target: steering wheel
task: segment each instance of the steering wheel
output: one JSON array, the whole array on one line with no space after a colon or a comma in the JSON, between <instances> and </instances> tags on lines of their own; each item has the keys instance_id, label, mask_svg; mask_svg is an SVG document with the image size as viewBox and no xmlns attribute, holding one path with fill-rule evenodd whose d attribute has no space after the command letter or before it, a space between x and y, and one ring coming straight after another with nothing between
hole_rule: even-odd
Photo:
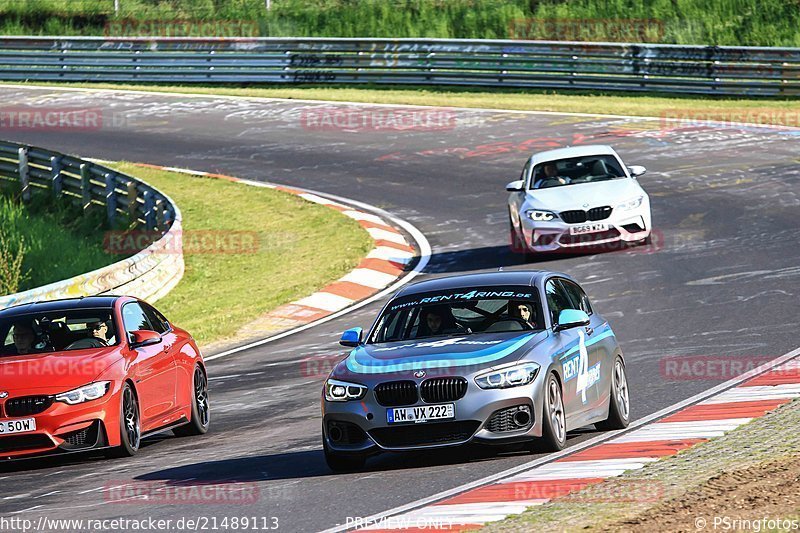
<instances>
[{"instance_id":1,"label":"steering wheel","mask_svg":"<svg viewBox=\"0 0 800 533\"><path fill-rule=\"evenodd\" d=\"M522 330L533 330L532 326L526 321L520 318L516 317L505 317L495 321L483 331L488 332L496 331L495 326L504 322L514 322L520 325Z\"/></svg>"},{"instance_id":2,"label":"steering wheel","mask_svg":"<svg viewBox=\"0 0 800 533\"><path fill-rule=\"evenodd\" d=\"M99 338L91 337L77 340L65 347L65 350L79 349L92 348L100 348L109 346Z\"/></svg>"}]
</instances>

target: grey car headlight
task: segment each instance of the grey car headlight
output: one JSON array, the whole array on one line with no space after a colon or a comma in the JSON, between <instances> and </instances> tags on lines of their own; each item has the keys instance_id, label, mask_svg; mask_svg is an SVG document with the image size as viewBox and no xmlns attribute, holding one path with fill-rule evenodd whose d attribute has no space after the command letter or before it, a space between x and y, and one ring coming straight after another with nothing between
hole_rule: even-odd
<instances>
[{"instance_id":1,"label":"grey car headlight","mask_svg":"<svg viewBox=\"0 0 800 533\"><path fill-rule=\"evenodd\" d=\"M526 211L526 216L535 221L549 221L557 218L557 215L553 212L545 210L537 210L535 209Z\"/></svg>"},{"instance_id":2,"label":"grey car headlight","mask_svg":"<svg viewBox=\"0 0 800 533\"><path fill-rule=\"evenodd\" d=\"M615 208L622 211L627 211L638 208L643 203L644 196L640 196L623 203L620 204Z\"/></svg>"},{"instance_id":3,"label":"grey car headlight","mask_svg":"<svg viewBox=\"0 0 800 533\"><path fill-rule=\"evenodd\" d=\"M63 393L55 395L54 400L73 405L98 399L104 396L109 391L110 381L95 382Z\"/></svg>"},{"instance_id":4,"label":"grey car headlight","mask_svg":"<svg viewBox=\"0 0 800 533\"><path fill-rule=\"evenodd\" d=\"M478 376L475 379L476 384L483 389L494 389L507 388L525 385L531 383L535 378L541 366L533 362L528 362L499 370L485 373Z\"/></svg>"},{"instance_id":5,"label":"grey car headlight","mask_svg":"<svg viewBox=\"0 0 800 533\"><path fill-rule=\"evenodd\" d=\"M366 395L367 387L359 384L345 382L333 379L328 379L325 383L325 400L333 402L339 401L360 400Z\"/></svg>"}]
</instances>

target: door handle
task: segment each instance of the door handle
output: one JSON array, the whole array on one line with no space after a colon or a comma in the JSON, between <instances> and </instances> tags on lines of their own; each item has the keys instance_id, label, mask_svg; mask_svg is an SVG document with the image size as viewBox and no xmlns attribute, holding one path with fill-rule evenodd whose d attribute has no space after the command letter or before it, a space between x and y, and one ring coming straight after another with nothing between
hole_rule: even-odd
<instances>
[{"instance_id":1,"label":"door handle","mask_svg":"<svg viewBox=\"0 0 800 533\"><path fill-rule=\"evenodd\" d=\"M163 351L165 352L169 351L169 349L173 346L171 345L164 345L163 347Z\"/></svg>"},{"instance_id":2,"label":"door handle","mask_svg":"<svg viewBox=\"0 0 800 533\"><path fill-rule=\"evenodd\" d=\"M593 334L594 330L594 329L589 326L586 326L585 328L586 334L590 336Z\"/></svg>"}]
</instances>

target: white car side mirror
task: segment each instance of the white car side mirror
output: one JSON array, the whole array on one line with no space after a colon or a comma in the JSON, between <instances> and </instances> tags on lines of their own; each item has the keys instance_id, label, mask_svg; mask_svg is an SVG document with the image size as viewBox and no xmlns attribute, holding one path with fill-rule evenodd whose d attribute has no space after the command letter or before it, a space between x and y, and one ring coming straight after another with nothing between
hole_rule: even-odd
<instances>
[{"instance_id":1,"label":"white car side mirror","mask_svg":"<svg viewBox=\"0 0 800 533\"><path fill-rule=\"evenodd\" d=\"M517 180L511 182L506 185L506 190L510 192L518 192L523 190L524 186L524 181L522 180Z\"/></svg>"},{"instance_id":2,"label":"white car side mirror","mask_svg":"<svg viewBox=\"0 0 800 533\"><path fill-rule=\"evenodd\" d=\"M643 166L638 165L634 165L627 168L632 177L637 177L645 174L647 169Z\"/></svg>"}]
</instances>

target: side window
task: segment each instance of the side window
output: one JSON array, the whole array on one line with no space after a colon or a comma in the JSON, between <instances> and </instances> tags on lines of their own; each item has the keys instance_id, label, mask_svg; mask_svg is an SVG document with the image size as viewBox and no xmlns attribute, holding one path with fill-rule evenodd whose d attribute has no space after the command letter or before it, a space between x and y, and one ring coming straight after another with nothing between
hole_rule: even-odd
<instances>
[{"instance_id":1,"label":"side window","mask_svg":"<svg viewBox=\"0 0 800 533\"><path fill-rule=\"evenodd\" d=\"M522 180L525 185L527 185L527 176L530 166L530 159L524 166L523 168L519 179Z\"/></svg>"},{"instance_id":2,"label":"side window","mask_svg":"<svg viewBox=\"0 0 800 533\"><path fill-rule=\"evenodd\" d=\"M170 327L168 322L164 316L148 304L142 304L142 307L149 321L153 326L153 330L160 334L162 334L168 331Z\"/></svg>"},{"instance_id":3,"label":"side window","mask_svg":"<svg viewBox=\"0 0 800 533\"><path fill-rule=\"evenodd\" d=\"M546 282L545 289L547 303L551 316L551 320L553 324L557 323L560 312L565 309L571 309L573 306L560 283L558 283L556 279L551 279Z\"/></svg>"},{"instance_id":4,"label":"side window","mask_svg":"<svg viewBox=\"0 0 800 533\"><path fill-rule=\"evenodd\" d=\"M563 286L570 299L571 304L570 308L582 310L591 316L592 310L588 298L581 288L576 284L566 280L560 280Z\"/></svg>"},{"instance_id":5,"label":"side window","mask_svg":"<svg viewBox=\"0 0 800 533\"><path fill-rule=\"evenodd\" d=\"M132 332L138 330L144 330L157 331L150 322L141 306L138 303L132 302L124 305L122 311L122 316L125 330L128 335Z\"/></svg>"}]
</instances>

